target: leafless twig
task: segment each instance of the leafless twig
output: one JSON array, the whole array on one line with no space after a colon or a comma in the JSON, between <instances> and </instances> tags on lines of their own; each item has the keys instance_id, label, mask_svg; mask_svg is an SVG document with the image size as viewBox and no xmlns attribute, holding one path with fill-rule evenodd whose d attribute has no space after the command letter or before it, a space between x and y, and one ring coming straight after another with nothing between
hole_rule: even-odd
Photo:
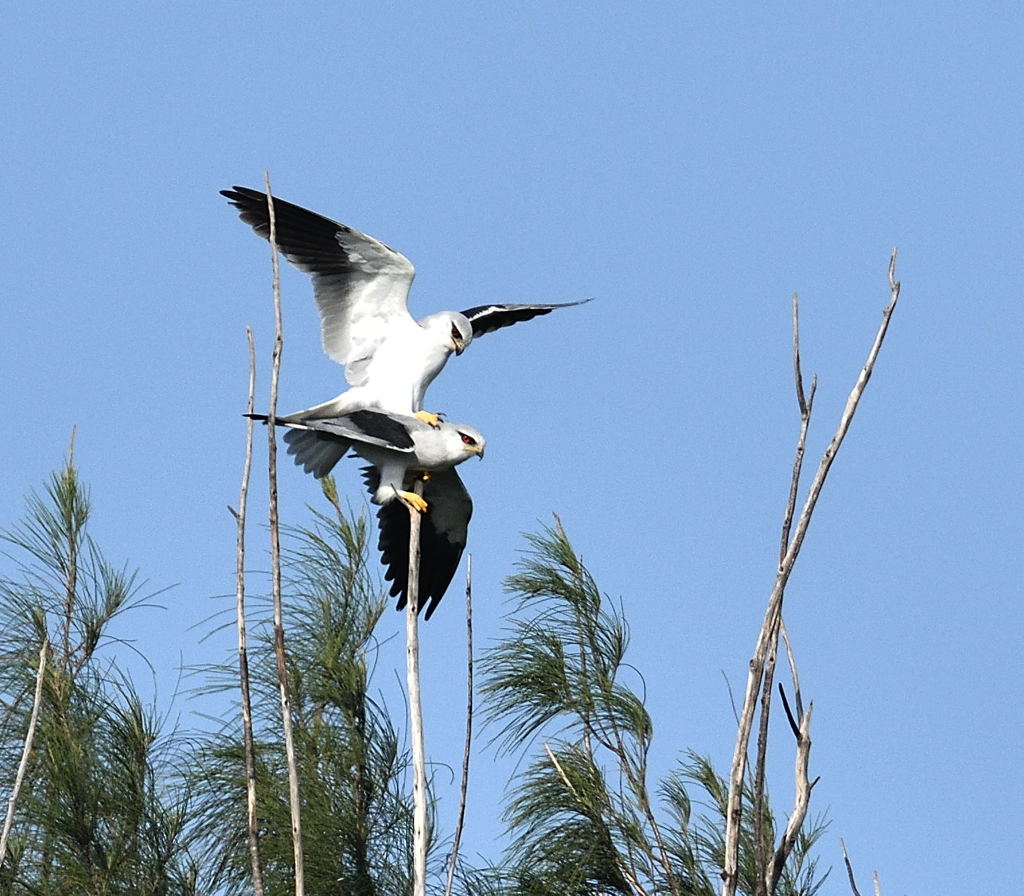
<instances>
[{"instance_id":1,"label":"leafless twig","mask_svg":"<svg viewBox=\"0 0 1024 896\"><path fill-rule=\"evenodd\" d=\"M410 523L408 575L406 598L407 682L409 697L410 728L413 768L413 796L414 806L413 829L413 896L425 896L427 837L427 820L425 754L420 684L418 627L421 512L409 505ZM414 484L414 492L422 498L423 482L418 476Z\"/></svg>"},{"instance_id":2,"label":"leafless twig","mask_svg":"<svg viewBox=\"0 0 1024 896\"><path fill-rule=\"evenodd\" d=\"M844 841L840 839L841 850L851 889L854 896L861 896L856 883L852 865L847 853Z\"/></svg>"},{"instance_id":3,"label":"leafless twig","mask_svg":"<svg viewBox=\"0 0 1024 896\"><path fill-rule=\"evenodd\" d=\"M42 696L42 692L49 647L48 639L44 637L39 654L33 703L21 757L8 803L7 811L0 840L0 864L2 864L6 856L8 840L13 824L15 808L31 753Z\"/></svg>"},{"instance_id":4,"label":"leafless twig","mask_svg":"<svg viewBox=\"0 0 1024 896\"><path fill-rule=\"evenodd\" d=\"M460 788L460 800L455 828L444 896L451 896L464 822L467 799L472 737L472 727L474 703L474 687L473 670L474 666L472 612L472 555L468 554L467 558L466 607L467 649L467 693L466 726Z\"/></svg>"},{"instance_id":5,"label":"leafless twig","mask_svg":"<svg viewBox=\"0 0 1024 896\"><path fill-rule=\"evenodd\" d=\"M276 414L283 335L280 289L279 259L276 241L276 221L269 173L265 173L265 181L269 221L269 239L272 257L275 330L267 424L268 440L269 503L269 520L271 544L271 578L276 658L289 782L289 796L293 845L296 896L304 896L304 871L298 770L295 755L286 660L282 602L280 541L276 460Z\"/></svg>"},{"instance_id":6,"label":"leafless twig","mask_svg":"<svg viewBox=\"0 0 1024 896\"><path fill-rule=\"evenodd\" d=\"M790 705L781 681L778 685L779 694L782 701L784 710L791 729L795 737L799 738L800 727ZM802 712L800 716L802 719Z\"/></svg>"},{"instance_id":7,"label":"leafless twig","mask_svg":"<svg viewBox=\"0 0 1024 896\"><path fill-rule=\"evenodd\" d=\"M777 632L785 588L799 553L824 482L851 423L861 397L871 375L899 297L900 285L895 279L896 250L891 255L888 272L890 299L864 366L849 396L837 429L825 451L811 484L795 530L780 562L775 583L749 668L743 708L740 717L730 776L730 784L726 810L726 838L724 855L722 896L735 896L738 879L738 852L742 813L741 802L747 752L757 702L772 641L773 632ZM798 403L803 395L798 374ZM809 724L810 711L800 722Z\"/></svg>"},{"instance_id":8,"label":"leafless twig","mask_svg":"<svg viewBox=\"0 0 1024 896\"><path fill-rule=\"evenodd\" d=\"M801 688L793 650L784 621L780 623L780 631L786 650L794 691L794 695L798 716L802 717L804 711Z\"/></svg>"},{"instance_id":9,"label":"leafless twig","mask_svg":"<svg viewBox=\"0 0 1024 896\"><path fill-rule=\"evenodd\" d=\"M253 879L254 896L264 896L264 889L257 817L256 771L247 650L245 606L245 534L247 502L253 451L253 420L247 416L246 443L238 512L233 514L236 520L236 621L238 636L238 652L247 800L247 829ZM249 364L247 414L252 415L254 408L255 376L255 350L252 328L246 327Z\"/></svg>"}]
</instances>

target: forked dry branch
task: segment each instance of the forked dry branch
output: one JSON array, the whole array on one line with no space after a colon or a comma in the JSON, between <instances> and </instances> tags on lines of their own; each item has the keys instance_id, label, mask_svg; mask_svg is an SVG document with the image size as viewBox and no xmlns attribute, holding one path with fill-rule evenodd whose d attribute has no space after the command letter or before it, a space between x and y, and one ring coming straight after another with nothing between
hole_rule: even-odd
<instances>
[{"instance_id":1,"label":"forked dry branch","mask_svg":"<svg viewBox=\"0 0 1024 896\"><path fill-rule=\"evenodd\" d=\"M888 272L890 298L866 361L848 398L836 431L824 453L811 484L795 529L790 539L790 530L799 484L807 429L813 403L814 384L808 400L804 395L799 349L799 322L796 296L793 305L793 351L797 398L801 416L801 426L780 546L781 559L765 616L750 663L731 769L726 814L726 828L722 896L735 896L738 882L738 858L742 813L742 787L745 775L750 738L760 695L762 708L762 740L766 739L767 714L770 707L771 680L782 622L781 614L785 588L799 553L824 482L847 432L874 367L900 294L900 284L895 278L896 249L890 257ZM759 873L758 891L772 895L805 816L813 783L808 780L807 768L810 746L809 730L812 706L804 713L800 707L802 700L798 702L797 719L796 799L787 827L768 869L766 850L758 843ZM760 796L755 792L755 807L763 806L763 775L764 745L759 747L755 777L760 779Z\"/></svg>"}]
</instances>

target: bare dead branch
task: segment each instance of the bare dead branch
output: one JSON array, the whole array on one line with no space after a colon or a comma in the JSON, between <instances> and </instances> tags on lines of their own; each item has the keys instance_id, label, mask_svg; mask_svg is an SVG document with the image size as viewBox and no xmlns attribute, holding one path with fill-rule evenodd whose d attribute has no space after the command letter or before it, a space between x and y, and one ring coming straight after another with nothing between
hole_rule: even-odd
<instances>
[{"instance_id":1,"label":"bare dead branch","mask_svg":"<svg viewBox=\"0 0 1024 896\"><path fill-rule=\"evenodd\" d=\"M581 800L578 792L566 774L563 768L555 755L546 742L543 746L556 772L563 783L577 801Z\"/></svg>"},{"instance_id":2,"label":"bare dead branch","mask_svg":"<svg viewBox=\"0 0 1024 896\"><path fill-rule=\"evenodd\" d=\"M805 397L800 356L799 327L799 296L794 292L792 300L793 352L794 376L801 423L797 446L795 450L794 461L789 493L780 538L780 564L784 558L789 545L791 527L800 483L807 436L817 382L816 376L812 378L812 384L809 400Z\"/></svg>"},{"instance_id":3,"label":"bare dead branch","mask_svg":"<svg viewBox=\"0 0 1024 896\"><path fill-rule=\"evenodd\" d=\"M30 756L42 697L42 691L50 642L44 637L39 653L33 702L21 757L8 803L7 811L0 837L0 864L2 864L6 856L8 841L13 824L15 807L18 799Z\"/></svg>"},{"instance_id":4,"label":"bare dead branch","mask_svg":"<svg viewBox=\"0 0 1024 896\"><path fill-rule=\"evenodd\" d=\"M781 681L778 685L779 692L788 721L795 737L799 740L800 732L800 727L792 711ZM802 713L799 715L802 717Z\"/></svg>"},{"instance_id":5,"label":"bare dead branch","mask_svg":"<svg viewBox=\"0 0 1024 896\"><path fill-rule=\"evenodd\" d=\"M780 632L785 646L794 690L794 694L797 712L797 717L802 717L804 712L800 682L792 646L789 639L787 629L783 619L780 625Z\"/></svg>"},{"instance_id":6,"label":"bare dead branch","mask_svg":"<svg viewBox=\"0 0 1024 896\"><path fill-rule=\"evenodd\" d=\"M820 493L836 455L847 433L864 391L872 373L900 294L900 283L894 279L897 252L895 248L891 255L888 274L891 293L889 303L883 312L883 319L857 381L847 400L838 428L824 454L809 490L793 540L780 567L780 578L784 572L786 581L798 555Z\"/></svg>"},{"instance_id":7,"label":"bare dead branch","mask_svg":"<svg viewBox=\"0 0 1024 896\"><path fill-rule=\"evenodd\" d=\"M777 626L780 620L775 621L776 631L770 636L768 653L765 661L764 676L761 688L761 696L755 770L752 789L755 874L755 896L767 896L766 886L769 853L771 849L764 831L766 758L774 672L776 663L778 636Z\"/></svg>"},{"instance_id":8,"label":"bare dead branch","mask_svg":"<svg viewBox=\"0 0 1024 896\"><path fill-rule=\"evenodd\" d=\"M777 629L775 620L780 617L785 588L798 556L819 496L833 461L844 439L871 375L899 297L900 285L895 279L896 250L892 251L888 271L891 300L883 312L883 318L858 379L849 396L837 429L825 451L811 484L793 536L780 562L775 583L749 667L743 707L740 717L730 776L730 784L726 810L726 831L722 878L722 896L735 896L738 879L738 852L742 813L742 787L746 766L747 752L758 695L760 691L773 634Z\"/></svg>"},{"instance_id":9,"label":"bare dead branch","mask_svg":"<svg viewBox=\"0 0 1024 896\"><path fill-rule=\"evenodd\" d=\"M809 414L808 404L805 399L800 355L799 338L799 303L798 294L794 292L792 298L793 357L795 382L798 405L802 417Z\"/></svg>"},{"instance_id":10,"label":"bare dead branch","mask_svg":"<svg viewBox=\"0 0 1024 896\"><path fill-rule=\"evenodd\" d=\"M410 527L406 617L407 655L407 685L409 694L410 734L412 750L414 815L413 822L413 896L425 896L427 837L427 817L425 755L419 663L418 629L421 513L409 505ZM422 498L423 482L418 476L414 483L414 492Z\"/></svg>"},{"instance_id":11,"label":"bare dead branch","mask_svg":"<svg viewBox=\"0 0 1024 896\"><path fill-rule=\"evenodd\" d=\"M280 367L283 344L283 331L280 288L279 260L276 239L276 220L269 173L264 173L269 219L269 240L272 258L275 329L269 403L267 419L269 492L269 521L271 545L271 579L276 659L282 714L282 720L289 779L289 795L294 862L296 896L304 896L304 868L298 771L295 754L286 660L282 602L280 539L276 458L277 454L275 425Z\"/></svg>"},{"instance_id":12,"label":"bare dead branch","mask_svg":"<svg viewBox=\"0 0 1024 896\"><path fill-rule=\"evenodd\" d=\"M790 815L785 832L775 854L770 878L767 882L767 893L774 893L783 869L796 842L797 837L805 819L813 786L808 777L809 756L811 745L809 731L813 709L812 703L800 721L797 751L795 763L795 798L793 811Z\"/></svg>"},{"instance_id":13,"label":"bare dead branch","mask_svg":"<svg viewBox=\"0 0 1024 896\"><path fill-rule=\"evenodd\" d=\"M467 692L466 725L460 787L460 798L444 896L450 896L452 890L463 828L467 801L469 772L471 753L473 712L474 708L474 663L472 613L472 554L467 556L466 607L467 649Z\"/></svg>"},{"instance_id":14,"label":"bare dead branch","mask_svg":"<svg viewBox=\"0 0 1024 896\"><path fill-rule=\"evenodd\" d=\"M840 837L841 850L851 889L854 896L861 896L856 883L852 865L847 853L844 841Z\"/></svg>"},{"instance_id":15,"label":"bare dead branch","mask_svg":"<svg viewBox=\"0 0 1024 896\"><path fill-rule=\"evenodd\" d=\"M777 661L778 637L784 626L781 614L772 621L772 628L768 640L769 645L760 690L761 697L754 779L752 787L754 848L755 852L755 896L768 896L767 885L770 878L768 871L770 847L764 832L765 808L765 780L766 758L774 676ZM810 402L805 396L800 355L799 322L799 295L794 292L792 299L792 325L793 335L792 348L795 388L801 422L791 475L790 486L780 536L779 561L783 559L789 544L790 534L802 472L804 454L816 387L816 378L813 382ZM793 659L790 653L790 663L793 668Z\"/></svg>"},{"instance_id":16,"label":"bare dead branch","mask_svg":"<svg viewBox=\"0 0 1024 896\"><path fill-rule=\"evenodd\" d=\"M245 609L245 535L247 502L253 451L253 419L247 416L245 449L238 512L230 509L236 521L236 622L238 637L238 653L243 731L243 741L247 799L247 829L253 881L254 896L264 896L264 889L257 815L256 772L247 648L247 639ZM255 350L252 328L246 327L249 371L248 384L247 415L252 415L254 409L255 373Z\"/></svg>"}]
</instances>

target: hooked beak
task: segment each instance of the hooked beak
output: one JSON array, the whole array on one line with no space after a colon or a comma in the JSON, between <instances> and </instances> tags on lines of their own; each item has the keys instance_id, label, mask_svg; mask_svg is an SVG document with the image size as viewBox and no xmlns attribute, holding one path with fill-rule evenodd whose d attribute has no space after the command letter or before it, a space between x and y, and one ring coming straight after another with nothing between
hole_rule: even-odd
<instances>
[{"instance_id":1,"label":"hooked beak","mask_svg":"<svg viewBox=\"0 0 1024 896\"><path fill-rule=\"evenodd\" d=\"M458 356L462 354L466 347L466 343L460 339L453 338L452 341L453 347L456 354Z\"/></svg>"}]
</instances>

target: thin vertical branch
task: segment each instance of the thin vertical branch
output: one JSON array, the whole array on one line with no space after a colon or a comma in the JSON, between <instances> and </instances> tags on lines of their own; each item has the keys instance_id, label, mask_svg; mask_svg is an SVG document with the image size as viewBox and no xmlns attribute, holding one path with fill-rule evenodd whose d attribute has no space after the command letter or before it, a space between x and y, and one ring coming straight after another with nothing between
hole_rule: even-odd
<instances>
[{"instance_id":1,"label":"thin vertical branch","mask_svg":"<svg viewBox=\"0 0 1024 896\"><path fill-rule=\"evenodd\" d=\"M253 450L253 421L251 415L254 409L255 375L255 350L252 328L246 327L248 348L249 370L247 408L246 443L238 511L234 514L237 526L236 539L236 621L238 636L238 652L247 801L247 828L255 896L264 896L264 889L257 817L256 771L247 650L247 639L245 609L245 532L248 494Z\"/></svg>"},{"instance_id":2,"label":"thin vertical branch","mask_svg":"<svg viewBox=\"0 0 1024 896\"><path fill-rule=\"evenodd\" d=\"M817 383L817 377L813 376L809 399L805 396L800 355L799 330L799 298L795 292L792 297L793 359L796 392L801 421L801 426L794 458L794 464L786 511L780 536L780 564L784 558L789 545L790 534L802 471L807 435Z\"/></svg>"},{"instance_id":3,"label":"thin vertical branch","mask_svg":"<svg viewBox=\"0 0 1024 896\"><path fill-rule=\"evenodd\" d=\"M752 787L754 856L755 868L755 896L767 896L766 883L768 876L769 834L765 830L765 790L766 760L773 680L777 656L778 626L781 621L781 617L775 621L775 629L770 635L761 688L761 702L754 778Z\"/></svg>"},{"instance_id":4,"label":"thin vertical branch","mask_svg":"<svg viewBox=\"0 0 1024 896\"><path fill-rule=\"evenodd\" d=\"M856 883L852 865L847 853L844 841L840 837L840 845L844 863L848 876L850 886L854 896L861 896Z\"/></svg>"},{"instance_id":5,"label":"thin vertical branch","mask_svg":"<svg viewBox=\"0 0 1024 896\"><path fill-rule=\"evenodd\" d=\"M779 634L785 630L781 614L773 623L773 629L769 634L769 645L760 690L761 698L754 780L752 789L755 872L755 896L768 896L770 846L764 830L765 816L765 782L767 745L774 677L777 659ZM792 299L792 353L795 388L801 423L796 447L788 497L780 535L779 563L783 561L789 545L790 534L802 473L803 462L817 379L812 379L810 399L805 398L800 350L799 313L799 295L794 292ZM789 657L791 670L795 673L795 664L791 651Z\"/></svg>"},{"instance_id":6,"label":"thin vertical branch","mask_svg":"<svg viewBox=\"0 0 1024 896\"><path fill-rule=\"evenodd\" d=\"M283 331L280 290L279 260L276 239L276 221L269 173L265 173L265 181L269 221L269 239L272 257L275 336L272 358L270 396L267 419L269 492L269 519L271 546L271 580L276 658L289 782L289 796L293 845L296 896L304 896L304 870L298 773L295 754L286 661L282 603L280 536L278 506L276 433L275 429L279 376L283 342Z\"/></svg>"},{"instance_id":7,"label":"thin vertical branch","mask_svg":"<svg viewBox=\"0 0 1024 896\"><path fill-rule=\"evenodd\" d=\"M786 651L793 686L797 712L797 717L802 717L804 712L801 687L793 650L784 621L781 621L780 630Z\"/></svg>"},{"instance_id":8,"label":"thin vertical branch","mask_svg":"<svg viewBox=\"0 0 1024 896\"><path fill-rule=\"evenodd\" d=\"M466 607L467 651L467 691L466 724L464 747L460 786L460 799L444 895L450 896L452 890L462 835L467 799L472 736L474 700L474 680L473 676L474 664L472 615L472 554L467 555Z\"/></svg>"},{"instance_id":9,"label":"thin vertical branch","mask_svg":"<svg viewBox=\"0 0 1024 896\"><path fill-rule=\"evenodd\" d=\"M808 772L811 743L809 731L813 709L812 703L800 720L797 735L797 749L795 763L795 785L796 791L793 811L790 815L786 828L775 854L769 878L766 882L768 894L774 893L786 862L796 842L797 837L805 819L814 782L810 782Z\"/></svg>"},{"instance_id":10,"label":"thin vertical branch","mask_svg":"<svg viewBox=\"0 0 1024 896\"><path fill-rule=\"evenodd\" d=\"M49 647L48 639L44 637L39 654L33 703L21 758L8 802L7 812L0 837L0 864L2 864L6 856L8 840L13 824L15 808L31 753L42 696L42 691Z\"/></svg>"},{"instance_id":11,"label":"thin vertical branch","mask_svg":"<svg viewBox=\"0 0 1024 896\"><path fill-rule=\"evenodd\" d=\"M866 361L848 398L837 429L824 453L812 482L793 536L779 566L775 583L749 667L744 702L740 717L730 776L730 784L726 810L726 831L722 878L722 896L735 896L738 880L738 852L742 815L741 800L747 752L755 712L773 632L777 632L776 619L780 617L785 588L798 556L823 485L836 455L844 439L873 370L899 297L900 285L895 279L896 250L892 252L888 272L890 298Z\"/></svg>"},{"instance_id":12,"label":"thin vertical branch","mask_svg":"<svg viewBox=\"0 0 1024 896\"><path fill-rule=\"evenodd\" d=\"M413 767L413 896L425 896L426 888L427 817L425 755L420 682L418 629L421 513L409 505L410 527L406 617L407 653L407 684L409 695L410 729ZM417 476L413 491L421 497L423 492L423 480Z\"/></svg>"},{"instance_id":13,"label":"thin vertical branch","mask_svg":"<svg viewBox=\"0 0 1024 896\"><path fill-rule=\"evenodd\" d=\"M65 589L65 612L63 636L63 655L66 668L70 669L72 664L72 647L71 640L75 598L77 587L79 532L73 520L73 513L68 512L66 503L62 502L62 507L65 517L65 530L68 535ZM67 460L65 471L69 476L73 466L73 457L76 429L73 425L69 441Z\"/></svg>"}]
</instances>

